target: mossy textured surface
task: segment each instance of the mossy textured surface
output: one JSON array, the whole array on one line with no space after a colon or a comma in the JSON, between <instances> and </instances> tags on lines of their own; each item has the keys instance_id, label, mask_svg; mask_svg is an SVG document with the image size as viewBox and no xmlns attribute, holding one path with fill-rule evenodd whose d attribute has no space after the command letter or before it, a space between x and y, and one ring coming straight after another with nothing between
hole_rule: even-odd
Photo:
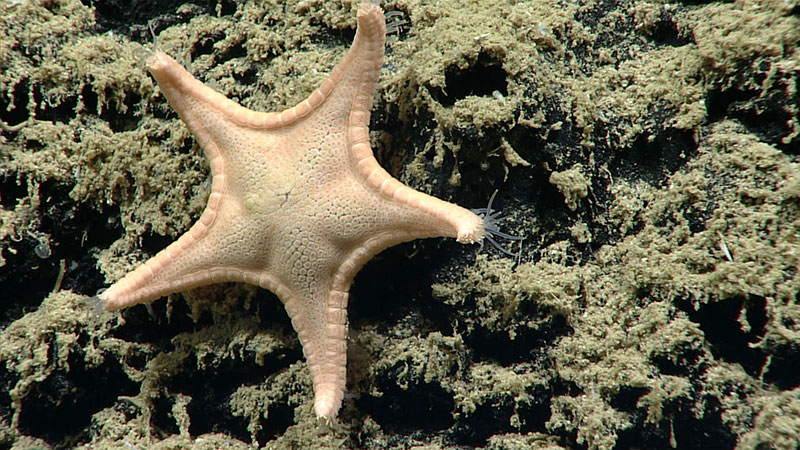
<instances>
[{"instance_id":1,"label":"mossy textured surface","mask_svg":"<svg viewBox=\"0 0 800 450\"><path fill-rule=\"evenodd\" d=\"M351 291L347 392L339 419L330 429L316 422L309 374L296 336L279 301L270 293L237 283L209 286L116 313L98 313L88 298L167 245L198 218L209 194L209 169L198 147L141 63L153 37L203 81L251 109L276 110L292 106L314 90L345 52L354 35L356 2L312 0L282 2L2 0L0 12L0 448L435 448L538 449L689 448L794 449L800 440L800 91L800 2L484 1L396 1L383 4L406 20L389 43L372 113L371 136L377 158L392 174L414 187L471 208L481 208L497 188L495 206L507 215L500 230L526 239L503 243L513 258L491 247L463 246L448 240L417 241L386 250L363 269Z\"/></svg>"}]
</instances>

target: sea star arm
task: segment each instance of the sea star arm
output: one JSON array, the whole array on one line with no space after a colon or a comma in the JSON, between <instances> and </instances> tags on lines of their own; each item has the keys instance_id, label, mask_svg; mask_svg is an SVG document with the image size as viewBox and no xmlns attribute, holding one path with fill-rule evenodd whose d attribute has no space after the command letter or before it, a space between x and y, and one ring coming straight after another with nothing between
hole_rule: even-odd
<instances>
[{"instance_id":1,"label":"sea star arm","mask_svg":"<svg viewBox=\"0 0 800 450\"><path fill-rule=\"evenodd\" d=\"M219 249L214 247L214 242L203 239L208 232L208 216L214 214L211 201L201 219L184 235L98 295L102 301L106 310L115 310L154 300L167 295L205 285L229 281L242 282L259 286L274 293L285 302L293 297L292 293L279 279L268 272L257 267L249 268L235 260L236 254L232 252L221 256Z\"/></svg>"},{"instance_id":2,"label":"sea star arm","mask_svg":"<svg viewBox=\"0 0 800 450\"><path fill-rule=\"evenodd\" d=\"M388 247L411 239L405 232L390 232L380 235L376 235L351 251L335 271L326 290L311 296L320 299L314 303L322 305L321 314L314 315L304 309L302 302L286 301L286 309L300 338L310 370L315 394L314 408L317 417L327 420L335 418L341 405L345 389L346 379L346 344L348 324L347 317L347 308L350 287L355 276L364 264L376 254Z\"/></svg>"},{"instance_id":3,"label":"sea star arm","mask_svg":"<svg viewBox=\"0 0 800 450\"><path fill-rule=\"evenodd\" d=\"M318 418L331 420L335 418L342 403L346 381L347 332L348 328L347 315L347 307L349 291L333 290L326 292L320 292L317 300L324 306L320 310L321 314L313 315L314 311L302 310L302 302L290 302L285 305L299 336L310 371L315 395L313 407ZM296 303L298 307L294 307L289 303Z\"/></svg>"},{"instance_id":4,"label":"sea star arm","mask_svg":"<svg viewBox=\"0 0 800 450\"><path fill-rule=\"evenodd\" d=\"M459 243L481 242L485 233L483 220L470 210L407 187L389 174L375 159L369 143L369 122L373 92L383 60L386 27L384 17L380 8L371 4L361 4L358 13L358 31L350 51L331 76L331 79L337 78L337 89L346 90L347 84L342 80L352 80L351 90L355 92L348 119L347 144L353 169L374 189L378 191L384 198L424 213L427 218L436 220L427 220L429 229L423 231L427 236L455 237ZM360 51L359 65L351 63Z\"/></svg>"}]
</instances>

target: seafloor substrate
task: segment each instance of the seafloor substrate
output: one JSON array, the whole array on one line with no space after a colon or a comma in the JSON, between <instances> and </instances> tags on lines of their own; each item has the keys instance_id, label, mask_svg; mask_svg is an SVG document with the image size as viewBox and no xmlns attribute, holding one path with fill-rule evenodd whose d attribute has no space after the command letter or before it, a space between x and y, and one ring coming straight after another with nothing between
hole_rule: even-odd
<instances>
[{"instance_id":1,"label":"seafloor substrate","mask_svg":"<svg viewBox=\"0 0 800 450\"><path fill-rule=\"evenodd\" d=\"M277 110L294 104L314 90L345 51L354 34L356 1L239 2L4 0L0 6L0 296L0 447L29 448L249 448L254 444L278 448L682 448L793 448L800 439L800 241L800 50L800 2L480 1L387 1L406 23L393 32L372 113L372 143L381 164L408 185L469 207L482 207L496 188L505 232L526 237L521 245L505 243L515 257L446 240L419 241L393 248L376 257L357 278L351 294L347 397L334 429L322 428L313 417L311 386L299 342L275 296L237 283L202 288L116 313L94 314L85 299L167 245L199 217L209 192L209 169L198 147L141 64L142 52L153 45L148 22L165 48L208 84L252 109Z\"/></svg>"}]
</instances>

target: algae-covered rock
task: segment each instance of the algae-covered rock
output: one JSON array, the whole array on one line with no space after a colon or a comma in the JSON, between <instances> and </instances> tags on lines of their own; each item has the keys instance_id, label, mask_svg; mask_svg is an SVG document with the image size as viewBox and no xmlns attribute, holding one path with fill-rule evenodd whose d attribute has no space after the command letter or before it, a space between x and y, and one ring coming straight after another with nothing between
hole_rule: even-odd
<instances>
[{"instance_id":1,"label":"algae-covered rock","mask_svg":"<svg viewBox=\"0 0 800 450\"><path fill-rule=\"evenodd\" d=\"M279 111L311 94L345 52L354 36L357 1L197 2L5 0L0 9L0 448L485 448L489 449L628 448L795 448L800 437L800 111L800 2L516 1L383 1L394 25L372 110L371 141L378 161L395 176L414 187L471 208L482 208L496 189L495 207L504 213L499 230L525 239L468 247L446 240L417 241L386 250L363 269L350 292L347 392L339 419L328 426L314 419L311 381L296 334L274 294L239 284L210 285L116 313L99 313L93 295L181 235L200 216L210 190L209 167L196 143L141 64L153 44L165 49L204 82L251 109Z\"/></svg>"}]
</instances>

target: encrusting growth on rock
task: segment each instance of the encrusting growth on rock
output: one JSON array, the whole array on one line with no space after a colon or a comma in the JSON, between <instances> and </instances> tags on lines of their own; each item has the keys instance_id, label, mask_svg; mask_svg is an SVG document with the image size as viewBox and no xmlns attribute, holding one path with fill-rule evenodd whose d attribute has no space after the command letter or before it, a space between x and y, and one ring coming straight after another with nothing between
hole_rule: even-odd
<instances>
[{"instance_id":1,"label":"encrusting growth on rock","mask_svg":"<svg viewBox=\"0 0 800 450\"><path fill-rule=\"evenodd\" d=\"M156 49L146 64L167 99L194 135L210 162L213 183L206 210L190 230L162 251L98 295L106 310L116 310L203 285L227 281L250 283L272 291L281 299L303 346L313 381L317 417L334 420L342 402L345 383L348 290L356 273L375 254L398 243L427 237L452 237L463 243L480 243L496 218L491 213L482 218L469 210L411 189L392 177L377 162L370 147L368 126L373 95L383 58L386 28L382 10L373 4L361 4L357 14L358 29L350 50L322 85L306 99L294 107L278 113L265 113L248 110L201 83L170 57Z\"/></svg>"}]
</instances>

